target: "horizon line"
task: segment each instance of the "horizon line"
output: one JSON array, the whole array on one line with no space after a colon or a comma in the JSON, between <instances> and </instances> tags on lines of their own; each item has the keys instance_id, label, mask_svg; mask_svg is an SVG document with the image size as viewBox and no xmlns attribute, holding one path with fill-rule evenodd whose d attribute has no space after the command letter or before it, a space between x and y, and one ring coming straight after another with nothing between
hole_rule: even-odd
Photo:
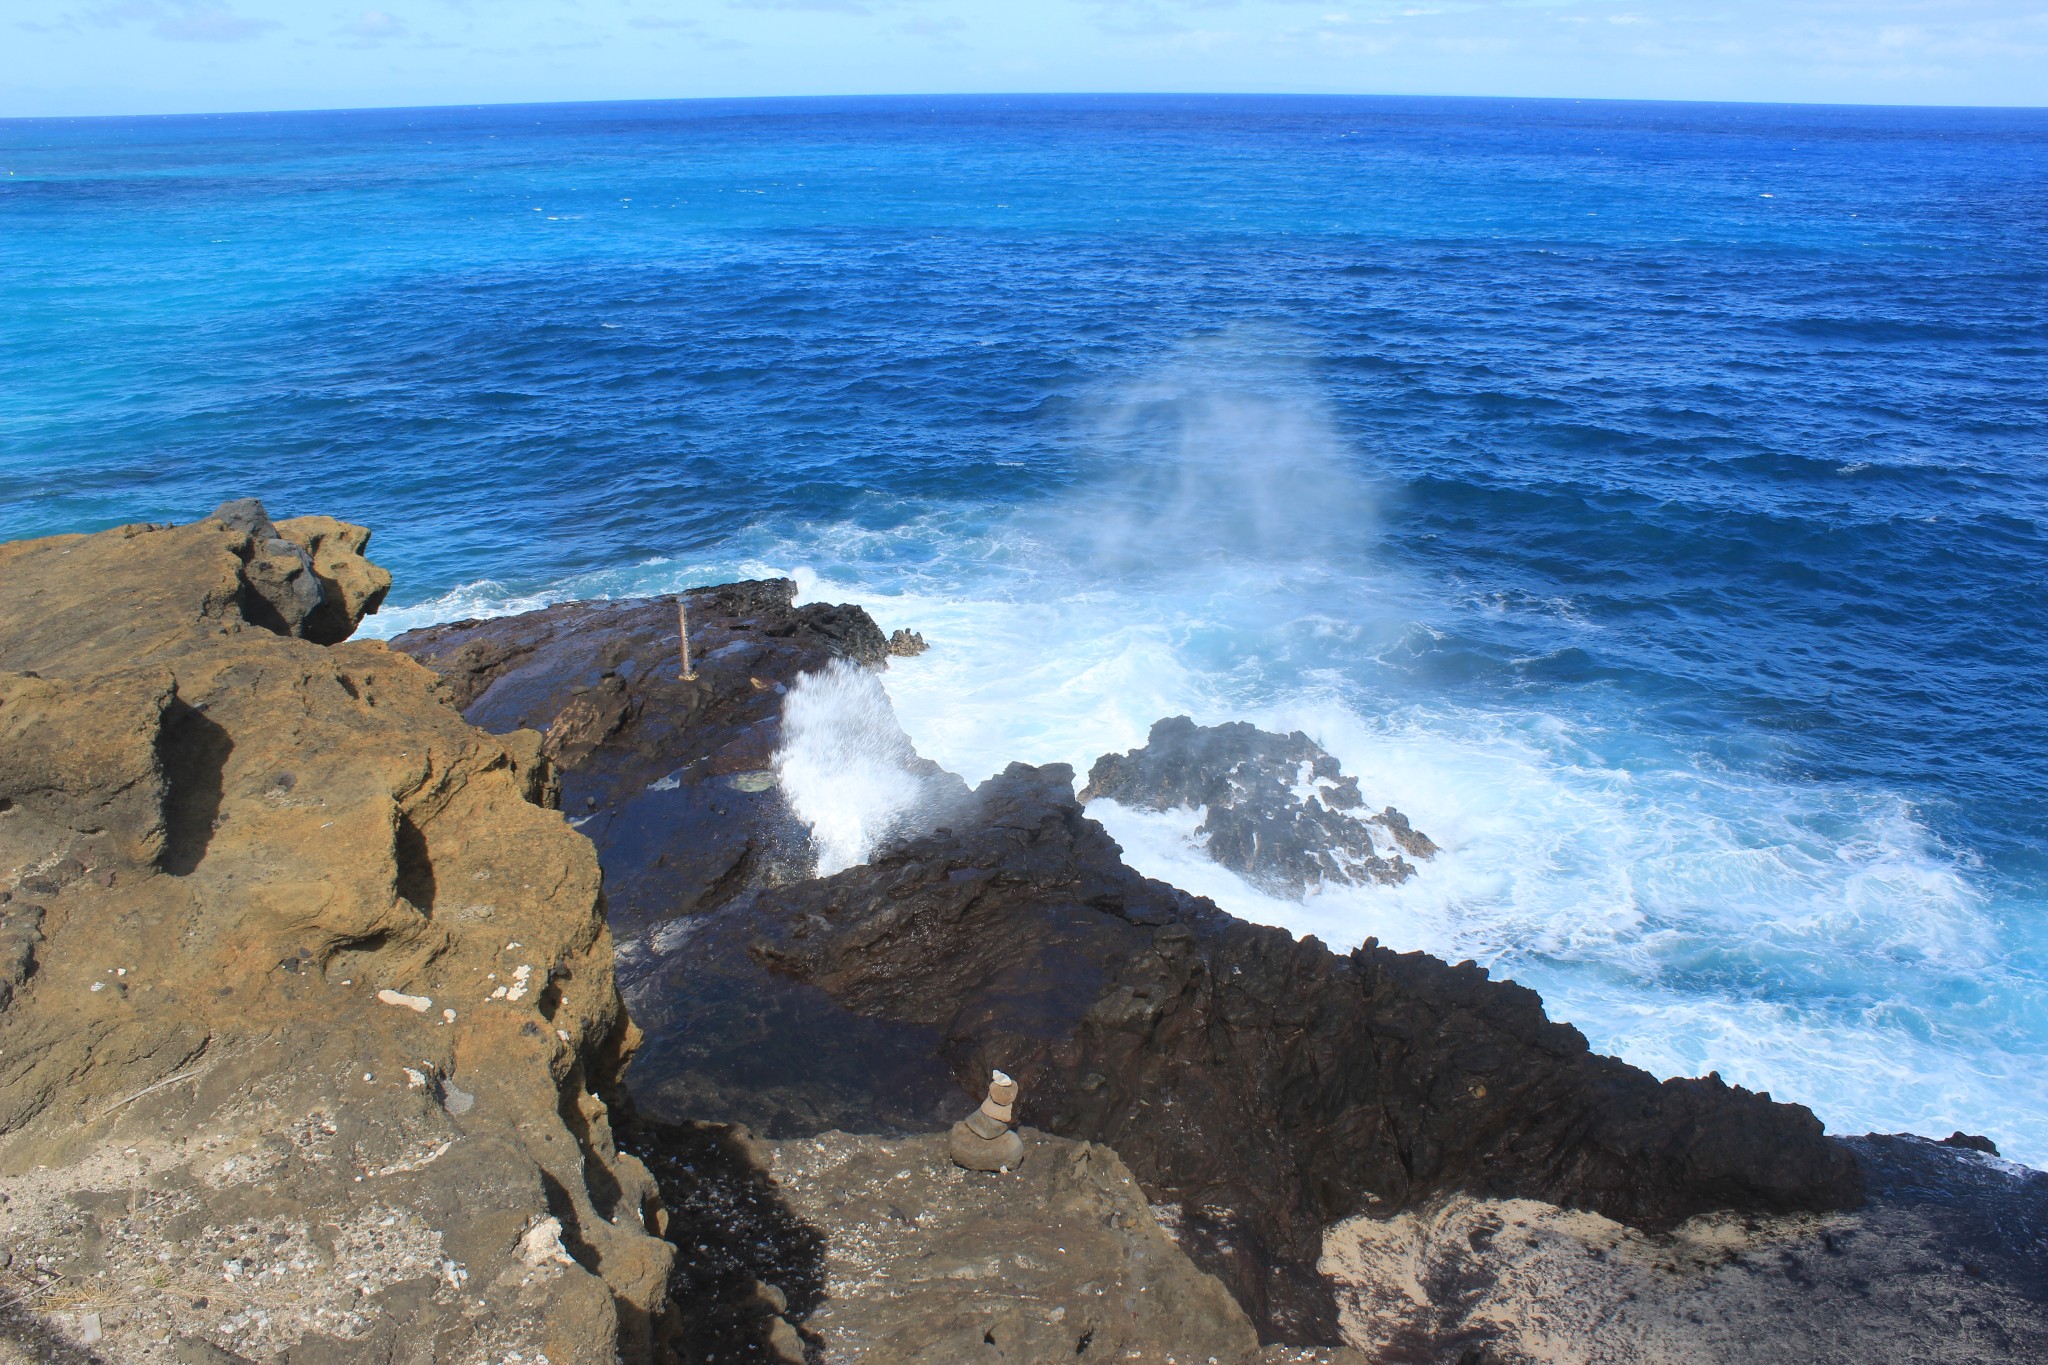
<instances>
[{"instance_id":1,"label":"horizon line","mask_svg":"<svg viewBox=\"0 0 2048 1365\"><path fill-rule=\"evenodd\" d=\"M612 105L782 103L847 101L1058 99L1208 99L1411 100L1565 104L1651 105L1703 107L2047 113L2048 104L1865 103L1836 101L1671 99L1646 97L1299 91L1149 91L1135 90L1021 91L923 92L621 97L599 99L318 106L294 108L129 113L0 115L0 124L94 121L254 118L325 114L435 112L470 110L596 107Z\"/></svg>"}]
</instances>

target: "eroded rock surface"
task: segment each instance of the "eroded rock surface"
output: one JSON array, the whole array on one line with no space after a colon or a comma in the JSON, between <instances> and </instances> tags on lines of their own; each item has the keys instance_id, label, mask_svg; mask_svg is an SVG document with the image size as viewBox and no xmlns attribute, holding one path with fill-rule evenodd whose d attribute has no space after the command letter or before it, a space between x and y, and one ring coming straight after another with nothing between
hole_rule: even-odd
<instances>
[{"instance_id":1,"label":"eroded rock surface","mask_svg":"<svg viewBox=\"0 0 2048 1365\"><path fill-rule=\"evenodd\" d=\"M1388 1219L1358 1218L1331 1228L1322 1267L1335 1281L1346 1335L1361 1347L1384 1358L1434 1364L1534 1365L1563 1360L1595 1365L1745 1365L1762 1360L1857 1365L1878 1361L2000 1362L2048 1359L2048 1176L1916 1137L1846 1138L1866 1174L1870 1198L1863 1210L1782 1216L1702 1215L1663 1233L1643 1233L1594 1214L1534 1201L1448 1196Z\"/></svg>"},{"instance_id":2,"label":"eroded rock surface","mask_svg":"<svg viewBox=\"0 0 2048 1365\"><path fill-rule=\"evenodd\" d=\"M1324 1226L1361 1211L1391 1213L1448 1188L1547 1199L1653 1229L1717 1208L1777 1211L1852 1206L1861 1194L1855 1165L1808 1111L1708 1079L1663 1081L1589 1050L1577 1030L1548 1020L1534 991L1488 978L1484 970L1366 944L1350 955L1242 921L1122 865L1117 846L1074 800L1070 769L1016 766L980 787L972 816L835 876L762 890L752 908L762 959L862 1015L918 1029L905 1046L935 1045L969 1095L998 1067L1023 1086L1023 1121L1114 1147L1155 1196L1181 1206L1181 1234L1272 1337L1336 1341L1335 1307L1315 1269Z\"/></svg>"},{"instance_id":3,"label":"eroded rock surface","mask_svg":"<svg viewBox=\"0 0 2048 1365\"><path fill-rule=\"evenodd\" d=\"M1030 1158L1013 1174L969 1172L952 1165L939 1136L886 1139L831 1132L814 1139L769 1143L773 1172L792 1209L818 1230L823 1242L823 1293L806 1326L825 1362L942 1365L979 1361L1036 1365L1057 1361L1217 1362L1221 1365L1290 1361L1364 1362L1350 1351L1262 1352L1248 1317L1218 1281L1196 1269L1157 1222L1140 1186L1112 1150L1027 1130Z\"/></svg>"},{"instance_id":4,"label":"eroded rock surface","mask_svg":"<svg viewBox=\"0 0 2048 1365\"><path fill-rule=\"evenodd\" d=\"M1201 810L1205 818L1196 832L1210 857L1266 890L1296 898L1322 884L1396 884L1415 874L1406 856L1427 860L1436 854L1437 846L1391 806L1376 814L1352 814L1365 806L1355 777L1344 776L1337 760L1299 731L1281 736L1240 721L1202 728L1183 715L1154 723L1146 745L1123 754L1104 755L1092 766L1082 800L1106 799L1140 810Z\"/></svg>"},{"instance_id":5,"label":"eroded rock surface","mask_svg":"<svg viewBox=\"0 0 2048 1365\"><path fill-rule=\"evenodd\" d=\"M0 977L9 988L0 1021L0 1292L51 1341L117 1361L418 1361L646 1359L661 1322L672 1256L653 1179L614 1146L607 1115L634 1037L617 992L594 851L536 799L549 785L539 734L485 735L446 706L435 674L377 642L340 643L389 580L358 553L368 533L321 518L274 524L255 503L185 527L142 526L0 546Z\"/></svg>"}]
</instances>

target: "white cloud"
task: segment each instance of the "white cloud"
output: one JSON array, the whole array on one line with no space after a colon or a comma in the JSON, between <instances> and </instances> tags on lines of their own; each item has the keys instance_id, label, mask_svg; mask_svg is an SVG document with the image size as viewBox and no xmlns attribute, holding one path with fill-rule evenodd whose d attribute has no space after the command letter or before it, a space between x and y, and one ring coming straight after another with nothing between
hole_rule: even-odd
<instances>
[{"instance_id":1,"label":"white cloud","mask_svg":"<svg viewBox=\"0 0 2048 1365\"><path fill-rule=\"evenodd\" d=\"M866 16L872 14L872 9L856 0L730 0L731 7L741 9L826 12Z\"/></svg>"},{"instance_id":2,"label":"white cloud","mask_svg":"<svg viewBox=\"0 0 2048 1365\"><path fill-rule=\"evenodd\" d=\"M250 39L283 26L272 20L241 15L228 6L209 0L126 0L122 3L86 11L86 19L101 26L119 27L138 22L147 23L155 36L174 41L234 43Z\"/></svg>"},{"instance_id":3,"label":"white cloud","mask_svg":"<svg viewBox=\"0 0 2048 1365\"><path fill-rule=\"evenodd\" d=\"M337 29L338 36L355 39L366 45L373 45L387 40L407 36L408 30L403 18L385 11L372 9L363 11L355 18L346 22Z\"/></svg>"}]
</instances>

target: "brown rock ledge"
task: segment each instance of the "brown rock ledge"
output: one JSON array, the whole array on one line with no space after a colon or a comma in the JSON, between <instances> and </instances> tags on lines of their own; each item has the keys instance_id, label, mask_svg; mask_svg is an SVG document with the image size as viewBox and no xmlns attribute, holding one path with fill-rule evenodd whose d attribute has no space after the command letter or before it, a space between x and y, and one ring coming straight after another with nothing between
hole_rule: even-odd
<instances>
[{"instance_id":1,"label":"brown rock ledge","mask_svg":"<svg viewBox=\"0 0 2048 1365\"><path fill-rule=\"evenodd\" d=\"M1844 1140L1864 1170L1871 1198L1861 1210L1769 1216L1705 1213L1662 1233L1646 1233L1593 1214L1534 1201L1446 1195L1389 1219L1356 1218L1328 1230L1321 1267L1335 1284L1346 1337L1377 1357L1429 1365L1544 1365L1561 1360L1593 1365L1741 1365L1780 1361L1816 1365L1869 1365L1873 1362L2008 1362L2048 1360L2048 1286L2040 1260L2048 1238L2048 1175L1919 1138L1875 1135Z\"/></svg>"},{"instance_id":2,"label":"brown rock ledge","mask_svg":"<svg viewBox=\"0 0 2048 1365\"><path fill-rule=\"evenodd\" d=\"M615 987L596 856L558 813L534 803L549 783L539 734L484 735L446 706L435 674L377 642L340 643L389 580L359 555L368 532L319 517L276 525L243 503L191 526L142 526L0 546L0 961L9 989L0 1024L0 1293L31 1359L284 1362L504 1360L510 1351L555 1365L644 1359L663 1309L673 1249L655 1234L664 1216L645 1167L615 1149L606 1116L634 1037Z\"/></svg>"},{"instance_id":3,"label":"brown rock ledge","mask_svg":"<svg viewBox=\"0 0 2048 1365\"><path fill-rule=\"evenodd\" d=\"M1218 1281L1194 1268L1158 1223L1139 1186L1116 1154L1104 1147L1026 1131L1029 1159L1013 1174L969 1172L952 1165L940 1136L887 1139L838 1133L768 1144L773 1172L796 1213L819 1230L825 1246L823 1297L807 1324L826 1364L953 1365L967 1360L1009 1365L1096 1361L1244 1365L1289 1361L1364 1362L1351 1351L1262 1351L1251 1323Z\"/></svg>"}]
</instances>

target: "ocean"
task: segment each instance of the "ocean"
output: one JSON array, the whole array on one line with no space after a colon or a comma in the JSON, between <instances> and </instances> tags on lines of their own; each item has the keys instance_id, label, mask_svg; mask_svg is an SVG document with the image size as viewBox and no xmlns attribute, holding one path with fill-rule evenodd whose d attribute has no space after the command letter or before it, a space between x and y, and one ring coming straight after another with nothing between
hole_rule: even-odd
<instances>
[{"instance_id":1,"label":"ocean","mask_svg":"<svg viewBox=\"0 0 2048 1365\"><path fill-rule=\"evenodd\" d=\"M1984 1132L2020 1161L2048 1161L2048 111L1364 98L1044 98L729 101L0 122L0 527L6 539L200 515L233 495L369 523L398 587L371 630L773 573L927 635L932 652L891 666L885 687L919 749L974 782L1012 761L1089 763L1173 714L1307 731L1446 850L1407 885L1273 900L1200 856L1187 818L1093 806L1141 869L1342 949L1366 938L1477 962L1535 988L1595 1045L1665 1076L1708 1072L1812 1106L1833 1131Z\"/></svg>"}]
</instances>

